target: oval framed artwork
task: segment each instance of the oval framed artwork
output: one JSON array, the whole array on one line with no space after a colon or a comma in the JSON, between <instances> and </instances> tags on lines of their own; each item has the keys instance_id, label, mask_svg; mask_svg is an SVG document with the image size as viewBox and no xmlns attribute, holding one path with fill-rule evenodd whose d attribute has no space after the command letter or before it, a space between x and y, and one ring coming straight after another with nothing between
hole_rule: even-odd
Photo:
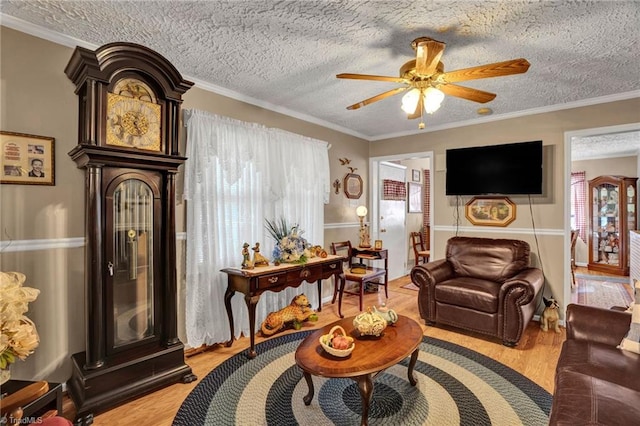
<instances>
[{"instance_id":1,"label":"oval framed artwork","mask_svg":"<svg viewBox=\"0 0 640 426\"><path fill-rule=\"evenodd\" d=\"M363 182L361 176L357 174L352 173L348 173L344 178L343 184L345 196L350 199L359 199L363 192Z\"/></svg>"},{"instance_id":2,"label":"oval framed artwork","mask_svg":"<svg viewBox=\"0 0 640 426\"><path fill-rule=\"evenodd\" d=\"M508 197L474 197L465 205L465 216L473 225L480 226L494 226L505 227L516 219L516 206Z\"/></svg>"}]
</instances>

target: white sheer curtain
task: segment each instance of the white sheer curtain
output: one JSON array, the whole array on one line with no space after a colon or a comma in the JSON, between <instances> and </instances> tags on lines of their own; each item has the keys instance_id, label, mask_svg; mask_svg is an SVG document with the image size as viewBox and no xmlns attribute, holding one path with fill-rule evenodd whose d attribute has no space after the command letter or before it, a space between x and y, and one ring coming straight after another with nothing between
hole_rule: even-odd
<instances>
[{"instance_id":1,"label":"white sheer curtain","mask_svg":"<svg viewBox=\"0 0 640 426\"><path fill-rule=\"evenodd\" d=\"M224 305L227 277L220 269L233 266L239 267L242 260L241 250L244 241L252 245L260 241L261 253L270 259L274 243L264 228L265 220L285 218L292 224L297 223L310 243L323 245L324 205L329 199L329 168L327 143L280 130L243 122L195 110L186 110L185 115L187 134L184 197L187 201L186 299L187 343L192 347L226 341L230 338L228 320ZM295 294L305 293L315 307L318 303L317 287L306 283L296 289L287 289L277 293L267 292L262 295L256 310L257 329L268 313L289 304ZM249 334L248 314L243 295L237 293L232 300L236 337Z\"/></svg>"}]
</instances>

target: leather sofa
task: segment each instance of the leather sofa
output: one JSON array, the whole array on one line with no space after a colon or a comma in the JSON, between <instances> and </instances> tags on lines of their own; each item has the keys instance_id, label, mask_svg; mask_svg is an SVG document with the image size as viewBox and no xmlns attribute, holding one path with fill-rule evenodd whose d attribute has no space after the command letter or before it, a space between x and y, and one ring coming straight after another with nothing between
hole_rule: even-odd
<instances>
[{"instance_id":1,"label":"leather sofa","mask_svg":"<svg viewBox=\"0 0 640 426\"><path fill-rule=\"evenodd\" d=\"M631 318L629 313L593 307L571 304L567 307L566 324L567 339L563 344L556 369L555 386L550 418L550 425L630 425L640 423L640 355L617 348L629 329Z\"/></svg>"},{"instance_id":2,"label":"leather sofa","mask_svg":"<svg viewBox=\"0 0 640 426\"><path fill-rule=\"evenodd\" d=\"M541 269L530 267L530 247L527 242L518 240L459 237L453 237L447 241L446 258L413 267L411 274L412 281L419 287L418 304L421 317L429 324L442 323L467 330L497 337L507 346L515 346L519 341L525 328L534 315L538 301L538 295L543 286L544 278Z\"/></svg>"}]
</instances>

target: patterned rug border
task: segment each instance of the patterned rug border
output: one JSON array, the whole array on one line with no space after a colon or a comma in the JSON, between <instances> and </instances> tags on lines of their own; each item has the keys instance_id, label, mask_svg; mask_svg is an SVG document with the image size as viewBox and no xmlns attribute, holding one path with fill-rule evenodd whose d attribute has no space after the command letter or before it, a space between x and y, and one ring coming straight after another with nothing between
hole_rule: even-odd
<instances>
[{"instance_id":1,"label":"patterned rug border","mask_svg":"<svg viewBox=\"0 0 640 426\"><path fill-rule=\"evenodd\" d=\"M630 283L629 277L612 276L606 276L586 274L575 274L576 279L586 279L594 281L605 281L619 283Z\"/></svg>"},{"instance_id":2,"label":"patterned rug border","mask_svg":"<svg viewBox=\"0 0 640 426\"><path fill-rule=\"evenodd\" d=\"M617 277L596 276L584 274L576 274L576 287L572 288L572 301L579 304L609 309L615 306L625 307L633 303L633 290L628 281ZM595 276L602 279L593 279Z\"/></svg>"},{"instance_id":3,"label":"patterned rug border","mask_svg":"<svg viewBox=\"0 0 640 426\"><path fill-rule=\"evenodd\" d=\"M315 330L308 330L274 337L258 344L256 348L259 354L257 358L250 360L246 357L246 351L239 353L224 361L204 377L183 402L175 417L173 425L180 426L204 425L205 423L211 399L225 382L239 367L251 362L260 362L260 354L265 353L282 345L302 340ZM466 358L492 371L500 376L527 395L534 404L538 406L540 410L548 416L550 411L551 403L551 396L546 390L515 370L485 355L459 345L424 335L422 345L428 345L445 350ZM265 358L264 363L270 364Z\"/></svg>"}]
</instances>

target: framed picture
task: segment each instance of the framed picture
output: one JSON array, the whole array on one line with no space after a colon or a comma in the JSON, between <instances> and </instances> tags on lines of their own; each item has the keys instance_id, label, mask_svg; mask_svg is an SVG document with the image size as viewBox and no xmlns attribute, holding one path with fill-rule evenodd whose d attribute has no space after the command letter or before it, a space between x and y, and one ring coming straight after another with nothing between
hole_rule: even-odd
<instances>
[{"instance_id":1,"label":"framed picture","mask_svg":"<svg viewBox=\"0 0 640 426\"><path fill-rule=\"evenodd\" d=\"M495 226L504 227L508 225L516 219L516 206L508 197L474 197L465 205L465 216L473 225L486 226Z\"/></svg>"},{"instance_id":2,"label":"framed picture","mask_svg":"<svg viewBox=\"0 0 640 426\"><path fill-rule=\"evenodd\" d=\"M422 213L422 185L415 183L409 182L408 185L407 197L408 201L407 203L408 213Z\"/></svg>"},{"instance_id":3,"label":"framed picture","mask_svg":"<svg viewBox=\"0 0 640 426\"><path fill-rule=\"evenodd\" d=\"M50 185L55 185L55 138L0 131L0 183L7 184Z\"/></svg>"},{"instance_id":4,"label":"framed picture","mask_svg":"<svg viewBox=\"0 0 640 426\"><path fill-rule=\"evenodd\" d=\"M352 199L359 199L363 192L363 183L362 179L359 175L352 173L348 173L344 178L343 185L345 194L347 198Z\"/></svg>"},{"instance_id":5,"label":"framed picture","mask_svg":"<svg viewBox=\"0 0 640 426\"><path fill-rule=\"evenodd\" d=\"M412 181L415 182L419 182L421 181L420 176L420 170L412 169Z\"/></svg>"},{"instance_id":6,"label":"framed picture","mask_svg":"<svg viewBox=\"0 0 640 426\"><path fill-rule=\"evenodd\" d=\"M374 247L375 250L381 250L383 246L383 241L381 240L375 240Z\"/></svg>"}]
</instances>

